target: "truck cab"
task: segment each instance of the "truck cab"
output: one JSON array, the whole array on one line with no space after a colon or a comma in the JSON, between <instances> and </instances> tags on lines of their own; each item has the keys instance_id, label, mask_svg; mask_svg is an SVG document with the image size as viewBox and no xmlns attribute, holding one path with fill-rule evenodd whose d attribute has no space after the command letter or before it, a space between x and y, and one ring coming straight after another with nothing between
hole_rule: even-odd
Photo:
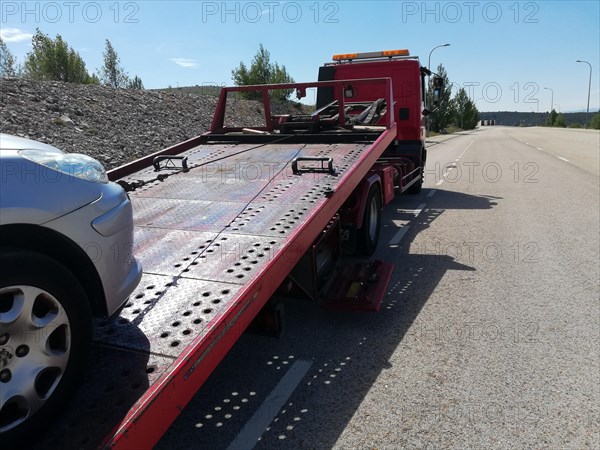
<instances>
[{"instance_id":1,"label":"truck cab","mask_svg":"<svg viewBox=\"0 0 600 450\"><path fill-rule=\"evenodd\" d=\"M319 68L319 81L367 79L372 78L391 77L393 94L393 117L396 124L396 138L393 143L384 153L379 162L381 166L393 166L395 170L395 186L401 191L415 194L420 192L423 180L423 170L426 161L425 134L425 125L426 115L430 113L426 108L425 102L426 76L431 74L427 68L421 66L418 57L412 56L407 49L374 52L339 54L333 56L333 62L327 63ZM375 101L380 109L372 116L370 111L364 116L376 118L367 125L381 125L387 108L384 99L378 99L377 94L370 85L353 86L351 80L344 90L345 105L372 105ZM328 87L319 87L317 94L317 111L321 111L340 101L333 89Z\"/></svg>"},{"instance_id":2,"label":"truck cab","mask_svg":"<svg viewBox=\"0 0 600 450\"><path fill-rule=\"evenodd\" d=\"M425 95L425 77L426 73L420 65L418 57L409 56L409 50L395 50L391 51L345 54L338 54L333 56L334 62L327 63L319 67L318 81L346 80L388 77L392 79L394 106L394 118L397 124L397 141L405 143L409 142L420 143L425 140L425 120L423 114L425 107L424 101ZM357 86L349 85L345 92L346 102L372 102L377 98L378 94L371 85ZM317 111L336 100L333 88L319 88L317 95Z\"/></svg>"}]
</instances>

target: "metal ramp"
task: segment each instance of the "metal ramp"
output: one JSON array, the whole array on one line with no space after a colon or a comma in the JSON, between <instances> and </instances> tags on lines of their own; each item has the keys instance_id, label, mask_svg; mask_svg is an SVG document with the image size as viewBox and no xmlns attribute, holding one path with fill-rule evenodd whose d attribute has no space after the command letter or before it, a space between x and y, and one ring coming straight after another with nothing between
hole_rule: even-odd
<instances>
[{"instance_id":1,"label":"metal ramp","mask_svg":"<svg viewBox=\"0 0 600 450\"><path fill-rule=\"evenodd\" d=\"M143 279L118 318L95 321L94 346L85 382L58 427L40 443L40 448L97 448L106 435L116 434L126 446L127 436L136 425L133 418L155 401L167 381L180 374L183 382L197 376L205 379L247 326L250 308L257 312L272 293L342 203L331 201L351 177L360 180L364 174L354 173L370 144L329 144L203 145L186 151L188 170L173 168L157 171L151 166L121 180L132 188L129 193L134 207L135 227L135 252L144 267ZM294 174L291 165L295 157L322 158L333 157L335 173L309 172ZM162 399L178 409L187 402L178 395ZM167 426L173 418L166 413L161 419ZM191 397L197 388L188 390L183 397ZM213 352L218 343L224 347Z\"/></svg>"},{"instance_id":2,"label":"metal ramp","mask_svg":"<svg viewBox=\"0 0 600 450\"><path fill-rule=\"evenodd\" d=\"M392 114L384 114L381 126L363 130L347 122L343 90L346 85L379 85L386 105L393 105L391 78L369 79L223 88L209 132L110 171L109 178L120 183L128 192L134 207L135 253L145 269L141 283L129 299L119 317L95 323L94 344L86 379L63 418L37 447L44 448L152 448L278 288L396 136L396 125ZM313 86L333 88L338 95L336 132L282 134L279 125L283 119L270 115L270 89L296 89L300 95ZM227 127L225 109L228 91L262 91L265 125L251 130ZM372 121L381 113L379 105L370 111L366 105L363 120ZM333 159L333 170L322 170L324 160ZM301 163L304 170L292 167Z\"/></svg>"}]
</instances>

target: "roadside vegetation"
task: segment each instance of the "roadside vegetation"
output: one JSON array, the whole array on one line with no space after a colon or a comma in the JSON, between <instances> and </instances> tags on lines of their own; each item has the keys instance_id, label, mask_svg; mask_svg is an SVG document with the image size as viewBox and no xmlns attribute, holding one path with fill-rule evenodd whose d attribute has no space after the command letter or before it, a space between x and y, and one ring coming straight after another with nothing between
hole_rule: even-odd
<instances>
[{"instance_id":1,"label":"roadside vegetation","mask_svg":"<svg viewBox=\"0 0 600 450\"><path fill-rule=\"evenodd\" d=\"M240 62L239 66L232 70L232 78L236 86L243 86L265 84L294 83L294 79L289 74L284 66L270 60L270 53L260 44L259 48L248 68L244 62ZM274 90L272 99L279 103L286 102L294 90ZM262 95L257 92L243 92L242 97L247 99L260 100Z\"/></svg>"},{"instance_id":2,"label":"roadside vegetation","mask_svg":"<svg viewBox=\"0 0 600 450\"><path fill-rule=\"evenodd\" d=\"M583 128L585 127L587 116L584 120L583 125L578 122L571 122L567 121L562 113L557 113L554 109L549 113L547 115L546 122L546 126L550 127L573 128ZM600 129L600 111L592 116L588 128L593 129Z\"/></svg>"},{"instance_id":3,"label":"roadside vegetation","mask_svg":"<svg viewBox=\"0 0 600 450\"><path fill-rule=\"evenodd\" d=\"M22 65L17 62L16 58L10 51L4 42L0 37L0 77L23 77L38 80L59 81L68 83L102 85L123 89L143 89L143 81L136 75L131 79L121 65L119 57L108 38L105 43L105 50L103 54L103 66L95 73L88 70L82 57L58 34L54 39L44 33L38 28L32 38L32 49L26 56Z\"/></svg>"},{"instance_id":4,"label":"roadside vegetation","mask_svg":"<svg viewBox=\"0 0 600 450\"><path fill-rule=\"evenodd\" d=\"M458 84L451 82L444 66L441 63L434 72L443 79L444 86L441 92L440 99L438 106L434 108L430 106L427 108L433 111L428 118L430 131L434 133L443 133L475 129L480 119L480 115L475 103L468 95L465 89L460 86L456 91L454 97L452 97L452 88ZM427 105L433 105L433 86L429 84L427 92Z\"/></svg>"}]
</instances>

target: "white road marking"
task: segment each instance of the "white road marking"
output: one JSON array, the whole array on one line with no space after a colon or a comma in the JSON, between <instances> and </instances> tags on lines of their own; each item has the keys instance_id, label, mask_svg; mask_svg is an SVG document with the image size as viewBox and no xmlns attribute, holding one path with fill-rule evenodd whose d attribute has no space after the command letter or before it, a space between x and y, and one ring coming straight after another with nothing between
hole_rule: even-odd
<instances>
[{"instance_id":1,"label":"white road marking","mask_svg":"<svg viewBox=\"0 0 600 450\"><path fill-rule=\"evenodd\" d=\"M398 245L406 233L410 228L410 225L406 225L401 228L398 231L392 238L389 243L389 245Z\"/></svg>"},{"instance_id":2,"label":"white road marking","mask_svg":"<svg viewBox=\"0 0 600 450\"><path fill-rule=\"evenodd\" d=\"M478 139L479 135L465 148L464 152L466 152L477 139Z\"/></svg>"},{"instance_id":3,"label":"white road marking","mask_svg":"<svg viewBox=\"0 0 600 450\"><path fill-rule=\"evenodd\" d=\"M430 191L427 195L427 197L431 198L432 197L434 196L437 191L437 190L434 189Z\"/></svg>"},{"instance_id":4,"label":"white road marking","mask_svg":"<svg viewBox=\"0 0 600 450\"><path fill-rule=\"evenodd\" d=\"M426 206L426 203L421 203L414 212L415 216L421 215L420 214Z\"/></svg>"},{"instance_id":5,"label":"white road marking","mask_svg":"<svg viewBox=\"0 0 600 450\"><path fill-rule=\"evenodd\" d=\"M565 158L558 156L557 157L557 158L563 161L568 162L569 162L569 160Z\"/></svg>"},{"instance_id":6,"label":"white road marking","mask_svg":"<svg viewBox=\"0 0 600 450\"><path fill-rule=\"evenodd\" d=\"M419 206L415 209L397 209L398 214L399 213L408 214L413 214L416 216L418 216L426 206L426 202L418 205ZM403 221L393 220L394 223L399 227L403 226L404 224L408 222Z\"/></svg>"},{"instance_id":7,"label":"white road marking","mask_svg":"<svg viewBox=\"0 0 600 450\"><path fill-rule=\"evenodd\" d=\"M537 147L535 148L541 151L543 151L543 149L539 147Z\"/></svg>"},{"instance_id":8,"label":"white road marking","mask_svg":"<svg viewBox=\"0 0 600 450\"><path fill-rule=\"evenodd\" d=\"M313 363L307 361L297 360L290 368L274 389L264 401L252 417L229 446L227 450L251 450L256 444L269 425L278 414L309 369Z\"/></svg>"}]
</instances>

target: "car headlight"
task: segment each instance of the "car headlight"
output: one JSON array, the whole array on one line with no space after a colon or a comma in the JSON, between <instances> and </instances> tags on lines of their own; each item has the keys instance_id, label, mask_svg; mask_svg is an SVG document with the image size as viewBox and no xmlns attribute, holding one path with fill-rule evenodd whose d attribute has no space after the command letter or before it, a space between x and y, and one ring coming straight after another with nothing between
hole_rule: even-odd
<instances>
[{"instance_id":1,"label":"car headlight","mask_svg":"<svg viewBox=\"0 0 600 450\"><path fill-rule=\"evenodd\" d=\"M105 169L100 162L93 158L86 155L74 153L61 153L35 149L19 150L20 155L25 158L36 163L56 171L88 181L102 183L108 183L108 178Z\"/></svg>"}]
</instances>

